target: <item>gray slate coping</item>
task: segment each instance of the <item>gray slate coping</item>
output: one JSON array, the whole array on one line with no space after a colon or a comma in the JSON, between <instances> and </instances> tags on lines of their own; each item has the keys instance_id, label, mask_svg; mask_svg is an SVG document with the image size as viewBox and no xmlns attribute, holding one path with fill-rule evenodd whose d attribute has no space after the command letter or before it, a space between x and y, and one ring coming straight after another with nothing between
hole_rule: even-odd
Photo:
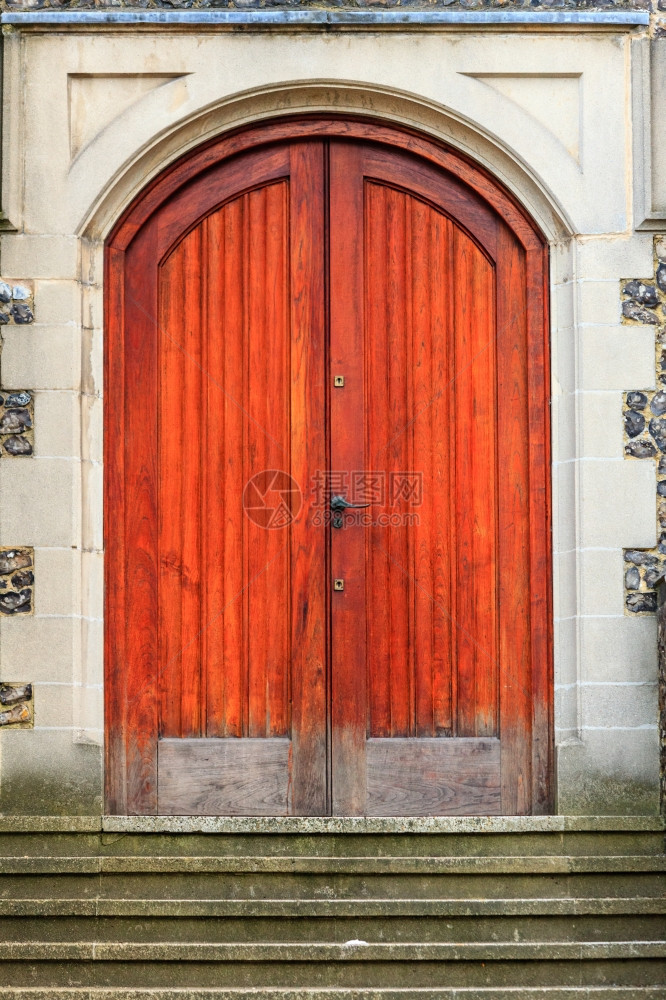
<instances>
[{"instance_id":1,"label":"gray slate coping","mask_svg":"<svg viewBox=\"0 0 666 1000\"><path fill-rule=\"evenodd\" d=\"M239 10L200 9L190 10L131 9L91 10L37 10L5 11L0 18L3 24L21 25L166 24L226 25L272 25L305 26L309 25L374 26L496 25L505 26L578 25L630 27L650 24L649 12L641 10L531 10L523 11L493 10L471 11L432 9L425 10L367 9L360 10L311 8L307 9Z\"/></svg>"}]
</instances>

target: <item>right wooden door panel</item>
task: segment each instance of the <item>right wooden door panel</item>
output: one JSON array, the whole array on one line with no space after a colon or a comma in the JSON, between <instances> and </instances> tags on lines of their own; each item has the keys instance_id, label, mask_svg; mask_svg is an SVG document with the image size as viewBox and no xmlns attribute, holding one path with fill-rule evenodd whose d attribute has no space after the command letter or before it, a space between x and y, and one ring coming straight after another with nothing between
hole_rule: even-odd
<instances>
[{"instance_id":1,"label":"right wooden door panel","mask_svg":"<svg viewBox=\"0 0 666 1000\"><path fill-rule=\"evenodd\" d=\"M332 594L333 809L374 815L500 813L517 786L527 788L531 780L531 735L528 600L520 588L521 563L528 577L529 543L526 347L527 317L524 300L509 286L500 316L496 283L525 272L519 249L481 200L442 184L441 176L399 155L387 156L371 147L340 143L331 145L331 353L335 370L345 372L345 389L332 395L330 424L332 467L362 478L367 494L350 500L373 500L369 514L347 513L345 527L331 534L332 575L345 577L345 591ZM497 246L505 248L506 261L498 260ZM515 643L518 656L506 652Z\"/></svg>"}]
</instances>

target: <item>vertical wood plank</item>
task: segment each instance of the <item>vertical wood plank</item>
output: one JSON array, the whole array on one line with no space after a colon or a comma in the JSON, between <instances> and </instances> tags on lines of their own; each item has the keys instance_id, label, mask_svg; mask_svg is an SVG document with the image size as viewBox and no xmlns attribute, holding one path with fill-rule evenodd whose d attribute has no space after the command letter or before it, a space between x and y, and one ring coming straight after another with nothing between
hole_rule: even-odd
<instances>
[{"instance_id":1,"label":"vertical wood plank","mask_svg":"<svg viewBox=\"0 0 666 1000\"><path fill-rule=\"evenodd\" d=\"M159 424L159 579L158 584L159 618L160 710L160 736L177 737L182 735L183 646L182 593L184 571L182 545L183 518L180 469L184 422L176 417L182 410L183 355L178 341L185 290L184 248L182 243L159 270L159 316L158 393L157 408Z\"/></svg>"},{"instance_id":2,"label":"vertical wood plank","mask_svg":"<svg viewBox=\"0 0 666 1000\"><path fill-rule=\"evenodd\" d=\"M498 242L497 312L498 398L503 401L498 414L498 468L502 470L498 483L499 549L498 553L500 633L499 654L501 667L499 699L501 728L502 812L507 815L528 813L531 803L532 691L531 686L531 625L530 602L526 581L530 558L528 437L525 432L529 420L526 329L526 290L524 252L508 229L501 227Z\"/></svg>"},{"instance_id":3,"label":"vertical wood plank","mask_svg":"<svg viewBox=\"0 0 666 1000\"><path fill-rule=\"evenodd\" d=\"M265 193L266 271L253 276L253 285L263 283L266 289L266 336L264 346L265 354L273 359L273 368L268 373L263 417L267 430L278 439L278 449L270 448L275 456L275 466L291 474L291 443L293 438L306 433L291 414L290 385L291 327L290 320L291 276L289 265L289 244L291 236L289 228L289 193L293 183L268 186ZM289 693L292 657L290 626L294 595L292 581L293 568L290 564L290 528L273 530L270 534L272 544L270 570L263 575L267 585L266 600L266 617L269 628L267 643L270 653L266 661L266 703L265 736L286 736L290 729ZM283 627L275 628L274 621L281 618Z\"/></svg>"},{"instance_id":4,"label":"vertical wood plank","mask_svg":"<svg viewBox=\"0 0 666 1000\"><path fill-rule=\"evenodd\" d=\"M386 249L388 322L386 331L388 364L387 379L387 404L383 408L388 418L385 466L390 476L410 471L410 447L413 431L412 415L409 409L408 383L411 378L409 312L408 293L411 261L408 244L408 214L407 195L388 189L387 198L387 227L388 243ZM410 629L412 586L412 571L408 537L411 529L396 525L376 530L374 541L386 548L389 554L387 597L390 611L390 629L385 639L389 654L391 735L395 737L412 735L410 721L411 684ZM366 264L366 296L372 297L373 279L376 269L372 247L368 247L368 260ZM394 497L389 509L389 515L400 515L407 507ZM368 418L378 410L379 399L373 398L369 403ZM376 331L368 332L368 345L371 352Z\"/></svg>"},{"instance_id":5,"label":"vertical wood plank","mask_svg":"<svg viewBox=\"0 0 666 1000\"><path fill-rule=\"evenodd\" d=\"M364 412L365 449L362 470L376 472L381 476L384 494L388 487L388 447L392 437L393 422L389 400L391 392L390 379L391 368L387 333L389 322L390 281L387 251L389 243L388 190L385 186L366 182L364 193L364 218L365 232L364 263L365 321L369 348L364 358L366 394L366 408ZM391 610L391 565L387 530L375 527L365 530L366 567L365 596L368 646L367 683L368 736L387 737L392 736L391 697L391 652L389 642L392 629ZM384 503L372 505L371 516L389 512L389 499L385 494Z\"/></svg>"},{"instance_id":6,"label":"vertical wood plank","mask_svg":"<svg viewBox=\"0 0 666 1000\"><path fill-rule=\"evenodd\" d=\"M107 247L105 264L105 333L104 398L105 402L104 443L105 490L104 503L105 591L104 698L105 704L105 806L110 813L127 813L128 786L125 736L128 725L125 691L127 665L125 615L125 537L126 533L124 495L126 477L125 466L125 410L118 402L125 398L125 320L124 281L125 253L112 247Z\"/></svg>"},{"instance_id":7,"label":"vertical wood plank","mask_svg":"<svg viewBox=\"0 0 666 1000\"><path fill-rule=\"evenodd\" d=\"M288 377L286 367L289 331L285 321L285 238L284 191L268 187L247 194L248 242L249 267L246 312L247 364L245 408L247 413L246 479L272 470L289 473ZM286 735L287 711L284 701L287 671L290 594L288 558L288 529L273 528L250 521L245 527L247 543L247 576L244 582L247 598L248 736ZM269 507L278 504L281 479L268 479L261 485L268 490L266 502Z\"/></svg>"},{"instance_id":8,"label":"vertical wood plank","mask_svg":"<svg viewBox=\"0 0 666 1000\"><path fill-rule=\"evenodd\" d=\"M157 704L158 622L157 599L157 426L155 400L157 396L156 370L158 300L155 254L155 228L149 226L140 233L128 251L125 273L125 364L127 392L125 396L125 427L129 433L124 437L126 475L123 497L127 566L123 593L124 601L127 668L123 693L126 707L125 756L128 774L126 804L128 814L157 812L157 780L156 737L158 721ZM141 375L141 391L129 390L139 371Z\"/></svg>"},{"instance_id":9,"label":"vertical wood plank","mask_svg":"<svg viewBox=\"0 0 666 1000\"><path fill-rule=\"evenodd\" d=\"M245 362L244 314L247 280L247 267L242 264L247 258L247 246L245 240L245 200L238 197L222 210L223 246L224 255L220 263L220 293L222 297L219 335L221 342L223 377L223 440L221 444L224 472L221 482L223 494L223 545L224 567L222 615L223 628L222 675L220 682L223 698L224 712L223 719L213 721L216 736L242 737L246 723L245 704L246 648L245 615L246 593L243 582L244 554L249 523L242 510L242 499L245 482L246 419L245 410L245 381L247 377L247 366Z\"/></svg>"},{"instance_id":10,"label":"vertical wood plank","mask_svg":"<svg viewBox=\"0 0 666 1000\"><path fill-rule=\"evenodd\" d=\"M533 736L532 761L532 813L537 814L549 813L554 807L553 794L554 750L551 735L553 731L553 648L551 627L552 617L552 570L550 548L552 535L551 500L549 473L551 460L549 330L548 250L544 247L526 253L528 366L528 392L533 404L530 408L529 421L530 529L530 597L531 601Z\"/></svg>"},{"instance_id":11,"label":"vertical wood plank","mask_svg":"<svg viewBox=\"0 0 666 1000\"><path fill-rule=\"evenodd\" d=\"M496 387L494 274L491 265L466 234L455 228L453 237L456 357L455 392L456 535L457 543L455 566L456 579L457 707L457 734L462 737L497 735L497 689L498 659L496 617L497 592L494 554L497 544L496 490Z\"/></svg>"},{"instance_id":12,"label":"vertical wood plank","mask_svg":"<svg viewBox=\"0 0 666 1000\"><path fill-rule=\"evenodd\" d=\"M354 144L341 141L330 144L330 353L332 372L347 373L344 390L330 395L331 469L340 472L365 469L363 429L357 420L368 411L363 379L365 350L363 285L364 217L364 196L361 149ZM336 815L360 815L365 809L366 781L367 675L365 531L361 525L331 531L331 578L344 578L344 591L331 594L331 749L333 776L332 809Z\"/></svg>"},{"instance_id":13,"label":"vertical wood plank","mask_svg":"<svg viewBox=\"0 0 666 1000\"><path fill-rule=\"evenodd\" d=\"M328 372L326 353L325 274L325 148L323 142L306 142L292 145L289 216L290 309L291 347L290 351L291 474L302 490L303 504L299 517L290 526L291 617L292 789L292 810L299 815L321 815L330 812L327 766L327 656L328 652L326 526L312 524L312 517L317 511L311 488L315 475L327 468L326 410L326 379Z\"/></svg>"},{"instance_id":14,"label":"vertical wood plank","mask_svg":"<svg viewBox=\"0 0 666 1000\"><path fill-rule=\"evenodd\" d=\"M412 205L413 313L414 338L413 395L414 471L422 475L422 504L414 510L420 522L413 528L415 557L414 570L415 581L413 642L415 653L416 735L422 737L451 735L451 603L448 536L450 523L451 488L449 478L449 402L453 393L449 373L452 323L448 314L450 306L448 265L452 226L450 222L424 203L414 200Z\"/></svg>"},{"instance_id":15,"label":"vertical wood plank","mask_svg":"<svg viewBox=\"0 0 666 1000\"><path fill-rule=\"evenodd\" d=\"M206 306L206 322L202 347L202 407L205 425L201 435L202 491L202 538L201 549L205 570L202 574L202 668L204 672L202 698L202 734L209 737L227 736L227 708L225 696L224 635L225 604L224 591L228 555L224 543L224 526L227 503L223 487L225 479L225 392L224 345L227 334L225 315L227 304L224 282L225 233L224 226L226 208L209 216L206 221L206 237L202 251L202 293Z\"/></svg>"}]
</instances>

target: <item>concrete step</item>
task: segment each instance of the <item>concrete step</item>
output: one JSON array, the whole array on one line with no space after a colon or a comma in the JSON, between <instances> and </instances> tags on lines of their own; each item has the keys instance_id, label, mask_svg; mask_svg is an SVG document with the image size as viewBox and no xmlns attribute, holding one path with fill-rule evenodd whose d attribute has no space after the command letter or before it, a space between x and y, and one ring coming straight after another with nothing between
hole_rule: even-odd
<instances>
[{"instance_id":1,"label":"concrete step","mask_svg":"<svg viewBox=\"0 0 666 1000\"><path fill-rule=\"evenodd\" d=\"M436 987L385 989L362 988L340 989L312 988L299 989L285 988L191 988L141 989L117 987L81 988L0 987L0 1000L439 1000L444 997L448 1000L663 1000L663 986L573 986L557 987L476 987L446 988Z\"/></svg>"},{"instance_id":2,"label":"concrete step","mask_svg":"<svg viewBox=\"0 0 666 1000\"><path fill-rule=\"evenodd\" d=\"M656 818L563 821L561 816L525 820L257 821L117 817L69 829L52 819L21 825L0 817L0 1000L9 996L80 998L252 998L256 1000L405 1000L438 996L472 1000L580 997L599 1000L666 997L666 861L663 851L663 824Z\"/></svg>"},{"instance_id":3,"label":"concrete step","mask_svg":"<svg viewBox=\"0 0 666 1000\"><path fill-rule=\"evenodd\" d=\"M217 987L254 989L283 987L306 989L331 988L438 988L444 992L453 988L505 987L661 986L666 982L666 944L651 942L611 942L581 943L563 942L543 944L445 944L327 945L320 944L280 945L206 945L111 943L19 943L2 947L3 982L14 987L78 987L189 988L207 989Z\"/></svg>"},{"instance_id":4,"label":"concrete step","mask_svg":"<svg viewBox=\"0 0 666 1000\"><path fill-rule=\"evenodd\" d=\"M606 941L662 941L665 936L664 914L593 913L585 916L557 916L550 914L522 916L499 915L488 917L420 914L410 907L411 913L393 912L388 900L383 914L365 916L362 911L342 916L261 916L254 912L241 917L187 917L61 916L55 921L50 917L15 917L0 920L0 940L6 942L40 943L46 941L112 943L125 942L208 944L293 944L309 943L342 944L350 940L362 940L376 944L495 943L545 943L563 941L578 943L596 943Z\"/></svg>"},{"instance_id":5,"label":"concrete step","mask_svg":"<svg viewBox=\"0 0 666 1000\"><path fill-rule=\"evenodd\" d=\"M483 917L488 916L610 916L645 913L659 915L666 914L666 897L611 897L567 898L547 897L525 898L472 898L460 899L432 898L416 900L395 898L305 899L202 899L52 898L0 899L0 918L19 917L119 916L124 917L191 917L242 918L251 916L279 918L283 917L380 916L389 912L399 916Z\"/></svg>"},{"instance_id":6,"label":"concrete step","mask_svg":"<svg viewBox=\"0 0 666 1000\"><path fill-rule=\"evenodd\" d=\"M399 874L438 875L443 874L496 875L639 872L666 872L666 855L584 856L557 856L431 857L342 857L298 856L294 857L236 856L174 856L160 857L141 855L137 857L109 856L42 857L0 856L0 866L6 875L37 874L107 874L126 873L153 874L274 873L281 874L370 875Z\"/></svg>"},{"instance_id":7,"label":"concrete step","mask_svg":"<svg viewBox=\"0 0 666 1000\"><path fill-rule=\"evenodd\" d=\"M666 959L666 941L537 942L411 943L370 943L356 938L343 943L268 943L94 942L0 942L0 961L135 962L198 962L202 961L264 963L305 961L328 964L343 962L365 963L438 962L463 961L481 962L502 961L536 961L614 959Z\"/></svg>"},{"instance_id":8,"label":"concrete step","mask_svg":"<svg viewBox=\"0 0 666 1000\"><path fill-rule=\"evenodd\" d=\"M444 898L456 899L479 898L497 899L607 897L619 898L652 897L662 895L666 886L664 873L640 870L634 871L556 874L452 874L410 875L397 874L369 875L254 873L118 873L79 875L64 874L30 875L3 874L0 880L0 898L9 899L53 898L136 899L230 900L395 899L422 900Z\"/></svg>"},{"instance_id":9,"label":"concrete step","mask_svg":"<svg viewBox=\"0 0 666 1000\"><path fill-rule=\"evenodd\" d=\"M279 819L192 817L52 817L0 816L0 854L32 856L114 855L263 856L406 857L583 855L664 854L664 820L658 816L626 817L511 817L402 819L398 818L285 818Z\"/></svg>"}]
</instances>

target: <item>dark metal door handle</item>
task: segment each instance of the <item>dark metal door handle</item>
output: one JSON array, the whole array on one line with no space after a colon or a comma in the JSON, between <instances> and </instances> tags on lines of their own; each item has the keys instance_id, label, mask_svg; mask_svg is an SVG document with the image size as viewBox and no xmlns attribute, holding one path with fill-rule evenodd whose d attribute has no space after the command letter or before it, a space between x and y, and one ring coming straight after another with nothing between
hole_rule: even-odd
<instances>
[{"instance_id":1,"label":"dark metal door handle","mask_svg":"<svg viewBox=\"0 0 666 1000\"><path fill-rule=\"evenodd\" d=\"M331 525L335 528L342 528L344 521L342 516L342 512L347 509L357 509L370 507L370 503L360 504L355 504L350 502L340 495L333 495L330 500L330 507L334 514Z\"/></svg>"},{"instance_id":2,"label":"dark metal door handle","mask_svg":"<svg viewBox=\"0 0 666 1000\"><path fill-rule=\"evenodd\" d=\"M334 495L331 497L330 504L331 510L336 511L340 511L352 508L356 509L369 507L371 503L359 504L355 504L350 502L340 495Z\"/></svg>"}]
</instances>

